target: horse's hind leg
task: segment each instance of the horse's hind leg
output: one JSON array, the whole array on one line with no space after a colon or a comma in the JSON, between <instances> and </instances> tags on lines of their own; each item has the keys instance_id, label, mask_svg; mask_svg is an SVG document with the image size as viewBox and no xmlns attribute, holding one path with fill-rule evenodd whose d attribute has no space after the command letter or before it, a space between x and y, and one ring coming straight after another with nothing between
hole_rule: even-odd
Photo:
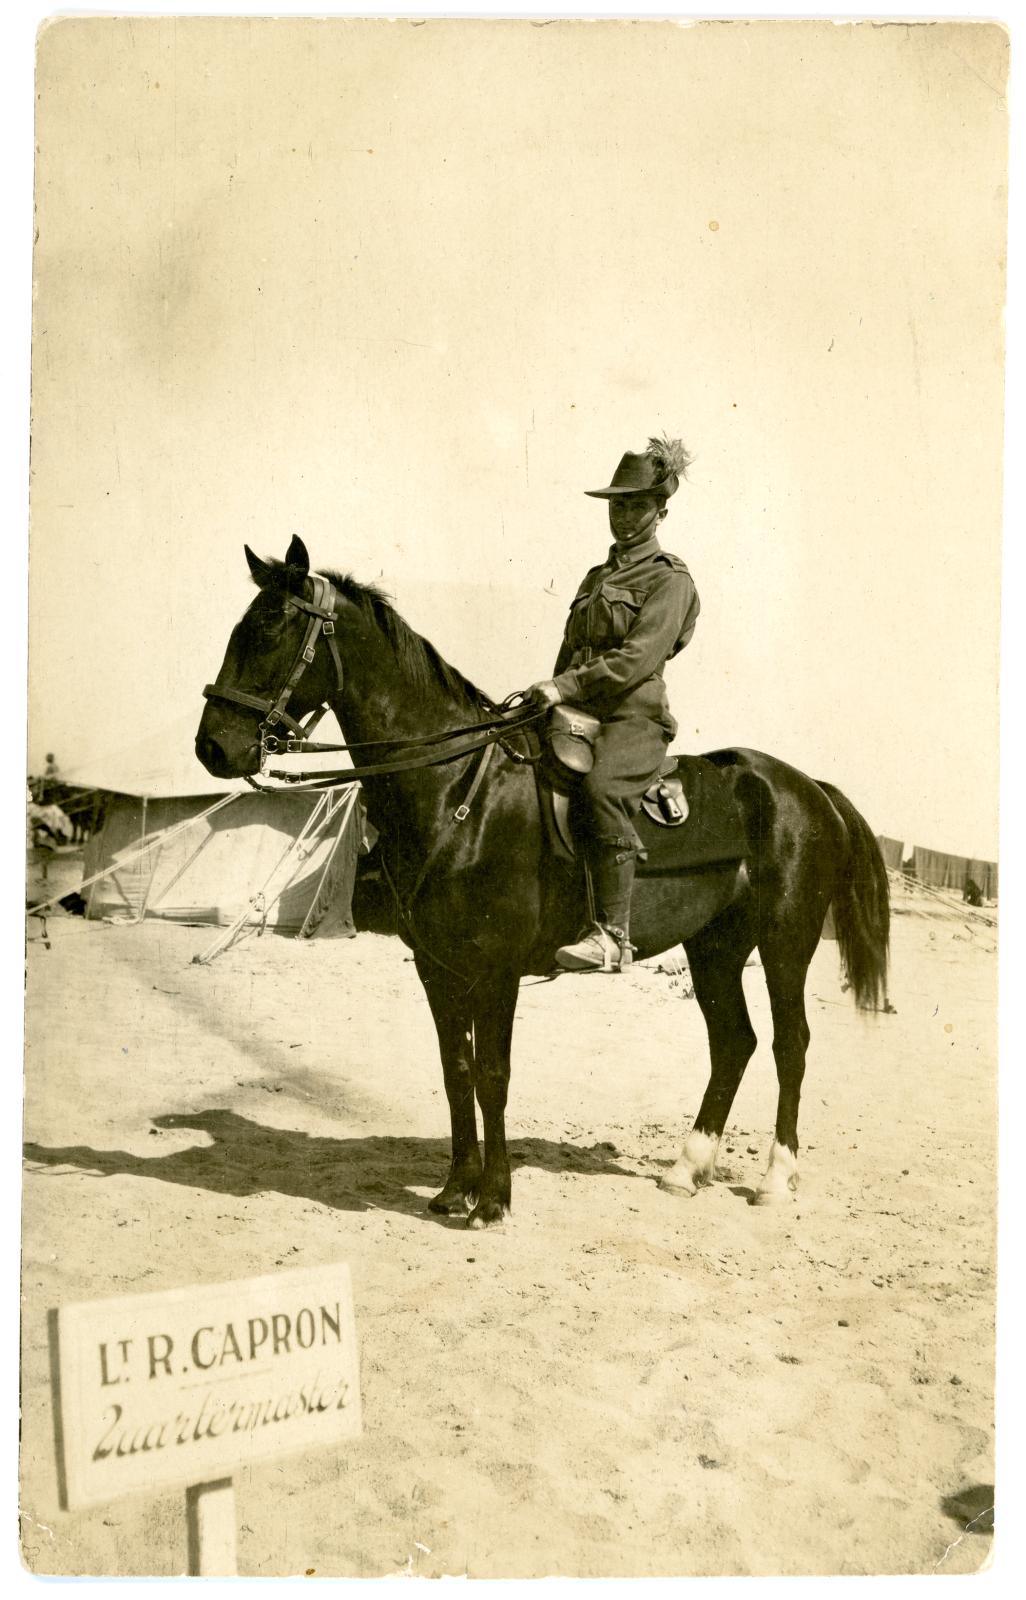
<instances>
[{"instance_id":1,"label":"horse's hind leg","mask_svg":"<svg viewBox=\"0 0 1026 1600\"><path fill-rule=\"evenodd\" d=\"M798 1149L797 1118L810 1034L805 1008L804 990L811 953L805 954L782 934L775 934L760 946L771 1006L774 1030L773 1047L779 1086L776 1128L767 1168L754 1197L755 1204L768 1204L795 1197L798 1185L797 1155Z\"/></svg>"},{"instance_id":2,"label":"horse's hind leg","mask_svg":"<svg viewBox=\"0 0 1026 1600\"><path fill-rule=\"evenodd\" d=\"M418 959L418 969L436 1026L451 1121L452 1153L449 1173L442 1190L428 1202L429 1209L436 1213L462 1215L470 1211L478 1196L482 1167L478 1142L475 1105L473 1024L470 1001L461 982L425 961L423 967Z\"/></svg>"},{"instance_id":3,"label":"horse's hind leg","mask_svg":"<svg viewBox=\"0 0 1026 1600\"><path fill-rule=\"evenodd\" d=\"M661 1188L692 1197L700 1186L713 1180L720 1139L740 1082L757 1043L744 996L742 978L745 962L755 943L736 922L732 929L716 931L715 923L685 942L694 988L708 1031L711 1067L710 1079L698 1114L678 1160L660 1179Z\"/></svg>"}]
</instances>

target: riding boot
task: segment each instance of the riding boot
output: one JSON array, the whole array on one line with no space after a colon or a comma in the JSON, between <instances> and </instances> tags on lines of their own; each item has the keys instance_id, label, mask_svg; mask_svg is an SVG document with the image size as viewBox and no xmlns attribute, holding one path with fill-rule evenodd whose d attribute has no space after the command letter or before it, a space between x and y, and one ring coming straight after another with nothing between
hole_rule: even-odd
<instances>
[{"instance_id":1,"label":"riding boot","mask_svg":"<svg viewBox=\"0 0 1026 1600\"><path fill-rule=\"evenodd\" d=\"M616 846L602 843L592 850L591 860L596 908L599 920L606 926L616 926L626 932L629 923L630 903L635 873L635 856L633 852L620 849Z\"/></svg>"},{"instance_id":2,"label":"riding boot","mask_svg":"<svg viewBox=\"0 0 1026 1600\"><path fill-rule=\"evenodd\" d=\"M630 904L635 872L635 854L603 843L596 847L592 856L592 870L596 906L599 923L619 942L621 955L620 969L630 965L633 951L629 941Z\"/></svg>"},{"instance_id":3,"label":"riding boot","mask_svg":"<svg viewBox=\"0 0 1026 1600\"><path fill-rule=\"evenodd\" d=\"M630 965L633 953L628 934L630 897L634 874L634 854L604 843L593 846L590 853L596 920L585 928L574 943L560 948L556 953L557 964L565 970L618 972Z\"/></svg>"}]
</instances>

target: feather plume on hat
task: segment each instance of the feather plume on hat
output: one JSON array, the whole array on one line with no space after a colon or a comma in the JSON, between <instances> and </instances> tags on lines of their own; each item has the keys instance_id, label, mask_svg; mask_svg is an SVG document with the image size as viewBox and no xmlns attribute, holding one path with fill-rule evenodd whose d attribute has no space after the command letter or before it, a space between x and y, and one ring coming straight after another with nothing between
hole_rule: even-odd
<instances>
[{"instance_id":1,"label":"feather plume on hat","mask_svg":"<svg viewBox=\"0 0 1026 1600\"><path fill-rule=\"evenodd\" d=\"M661 440L651 436L645 453L652 460L653 466L665 476L675 475L680 478L686 478L688 468L695 459L679 439L670 439L664 435Z\"/></svg>"}]
</instances>

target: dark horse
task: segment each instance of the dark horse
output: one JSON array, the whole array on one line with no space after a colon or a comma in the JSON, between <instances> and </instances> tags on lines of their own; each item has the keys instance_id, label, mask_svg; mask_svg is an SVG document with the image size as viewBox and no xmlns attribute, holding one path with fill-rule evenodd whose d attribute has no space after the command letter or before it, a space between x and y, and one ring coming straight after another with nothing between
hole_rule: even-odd
<instances>
[{"instance_id":1,"label":"dark horse","mask_svg":"<svg viewBox=\"0 0 1026 1600\"><path fill-rule=\"evenodd\" d=\"M472 1228L499 1222L510 1208L511 1184L505 1130L511 1039L521 976L552 972L554 950L579 930L583 893L573 869L554 861L547 847L533 769L517 761L511 744L493 746L482 778L481 755L363 779L366 802L404 917L402 936L412 949L437 1030L452 1130L451 1168L431 1211L468 1215ZM684 945L710 1042L711 1075L696 1121L662 1187L688 1196L713 1179L718 1145L743 1073L757 1043L741 987L743 968L754 947L760 952L771 1003L779 1094L775 1135L756 1201L784 1200L797 1189L797 1115L810 1033L804 1007L804 981L830 906L842 958L857 1004L875 1009L884 993L890 904L885 867L869 826L841 793L762 753L732 748L708 757L726 774L744 820L748 851L737 867L638 879L630 923L640 959ZM333 572L311 576L305 546L294 538L283 564L246 556L260 592L234 630L196 735L197 755L209 772L223 778L256 774L261 765L265 717L290 682L287 723L329 704L351 746L370 747L369 761L384 764L434 734L494 719L498 709L403 621L381 592ZM307 646L327 593L334 620L328 638ZM484 1156L479 1149L475 1097L483 1116Z\"/></svg>"}]
</instances>

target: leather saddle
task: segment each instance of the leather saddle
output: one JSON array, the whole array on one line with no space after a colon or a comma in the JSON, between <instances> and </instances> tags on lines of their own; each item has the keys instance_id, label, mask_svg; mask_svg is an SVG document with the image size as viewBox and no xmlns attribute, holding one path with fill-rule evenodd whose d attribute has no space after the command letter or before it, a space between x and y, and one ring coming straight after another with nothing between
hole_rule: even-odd
<instances>
[{"instance_id":1,"label":"leather saddle","mask_svg":"<svg viewBox=\"0 0 1026 1600\"><path fill-rule=\"evenodd\" d=\"M642 798L642 814L661 829L679 828L687 821L690 809L683 782L676 772L677 757L667 757L659 777L645 792ZM577 842L573 819L574 788L545 782L543 773L540 783L543 811L549 823L550 840L557 854L568 861L576 858Z\"/></svg>"},{"instance_id":2,"label":"leather saddle","mask_svg":"<svg viewBox=\"0 0 1026 1600\"><path fill-rule=\"evenodd\" d=\"M562 777L572 785L574 780L587 774L594 765L594 749L602 724L598 717L578 706L561 703L552 707L547 722L547 736L550 765L555 764L558 777ZM658 777L647 789L642 800L643 809L655 824L667 827L680 827L688 818L689 806L683 784L677 773L677 758L666 756ZM561 836L569 849L574 850L569 815L569 790L557 781L553 788L554 807Z\"/></svg>"},{"instance_id":3,"label":"leather saddle","mask_svg":"<svg viewBox=\"0 0 1026 1600\"><path fill-rule=\"evenodd\" d=\"M634 823L644 850L638 861L638 873L655 875L740 860L747 851L745 832L733 793L719 767L704 757L666 755L656 780L646 790ZM536 766L540 802L550 846L557 859L572 863L577 855L575 817L581 777L591 770L600 720L578 707L555 706Z\"/></svg>"},{"instance_id":4,"label":"leather saddle","mask_svg":"<svg viewBox=\"0 0 1026 1600\"><path fill-rule=\"evenodd\" d=\"M576 857L575 828L573 824L573 799L578 781L595 766L595 745L603 722L580 706L553 706L547 721L546 758L539 769L539 788L553 849L566 861ZM676 757L667 754L656 778L642 796L642 812L657 827L682 827L687 820L690 807Z\"/></svg>"}]
</instances>

